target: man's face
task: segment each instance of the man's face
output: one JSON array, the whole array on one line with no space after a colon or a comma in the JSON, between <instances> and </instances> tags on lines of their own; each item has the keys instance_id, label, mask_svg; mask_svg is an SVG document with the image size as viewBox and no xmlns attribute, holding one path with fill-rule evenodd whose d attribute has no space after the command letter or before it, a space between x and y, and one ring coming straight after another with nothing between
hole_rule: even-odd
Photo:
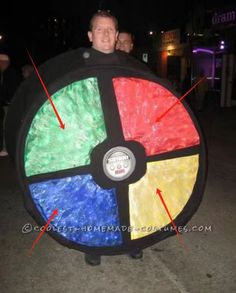
<instances>
[{"instance_id":1,"label":"man's face","mask_svg":"<svg viewBox=\"0 0 236 293\"><path fill-rule=\"evenodd\" d=\"M118 35L118 39L116 45L116 49L119 50L123 51L127 53L130 53L132 51L133 47L133 43L131 35L128 33L121 33Z\"/></svg>"},{"instance_id":2,"label":"man's face","mask_svg":"<svg viewBox=\"0 0 236 293\"><path fill-rule=\"evenodd\" d=\"M99 16L94 19L92 30L88 32L88 36L91 43L92 41L92 47L97 50L104 53L111 53L114 51L115 45L117 38L118 33L115 27L115 23L114 22L111 18L107 17L101 17Z\"/></svg>"}]
</instances>

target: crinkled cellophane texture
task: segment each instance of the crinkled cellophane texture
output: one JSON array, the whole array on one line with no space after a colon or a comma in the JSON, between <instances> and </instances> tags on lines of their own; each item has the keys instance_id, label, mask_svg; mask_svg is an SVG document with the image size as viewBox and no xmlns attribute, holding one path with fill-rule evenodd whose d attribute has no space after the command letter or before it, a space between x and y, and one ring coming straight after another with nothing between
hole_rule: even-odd
<instances>
[{"instance_id":1,"label":"crinkled cellophane texture","mask_svg":"<svg viewBox=\"0 0 236 293\"><path fill-rule=\"evenodd\" d=\"M96 78L89 78L87 79L75 82L61 89L52 96L53 102L65 126L64 130L59 127L59 123L51 105L48 100L44 103L35 116L33 120L27 136L25 147L25 171L27 176L51 172L90 164L90 154L95 146L105 140L106 134L103 114L101 106L100 97Z\"/></svg>"},{"instance_id":2,"label":"crinkled cellophane texture","mask_svg":"<svg viewBox=\"0 0 236 293\"><path fill-rule=\"evenodd\" d=\"M193 146L199 144L199 136L191 118L181 103L178 104L163 117L160 122L156 122L157 118L173 105L178 100L171 92L159 84L145 80L136 78L114 78L113 81L114 86L125 140L134 140L140 142L144 147L148 156Z\"/></svg>"},{"instance_id":3,"label":"crinkled cellophane texture","mask_svg":"<svg viewBox=\"0 0 236 293\"><path fill-rule=\"evenodd\" d=\"M136 183L129 185L130 222L132 228L131 239L137 239L158 231L170 223L170 220L160 199L156 193L157 188L161 190L163 198L173 219L175 219L181 212L183 210L191 195L195 184L199 165L199 155L190 156L147 163L147 171L144 177L143 177Z\"/></svg>"},{"instance_id":4,"label":"crinkled cellophane texture","mask_svg":"<svg viewBox=\"0 0 236 293\"><path fill-rule=\"evenodd\" d=\"M66 126L66 130L61 130L50 104L46 102L41 108L33 120L26 142L25 153L25 167L27 176L56 171L89 164L91 151L106 138L104 121L96 79L90 78L72 84L54 94L52 98L61 117ZM46 222L56 208L59 212L52 222L52 227L67 239L80 244L95 247L122 245L122 236L120 230L106 230L106 227L119 227L119 214L115 189L103 189L98 186L89 173L75 176L49 180L29 185L31 194L36 206ZM135 140L140 142L145 148L147 156L184 148L199 144L199 136L191 118L183 106L179 104L164 117L160 122L156 124L156 118L176 102L177 98L162 86L155 83L135 78L118 78L113 80L125 140ZM196 181L199 164L199 155L194 155L180 158L147 163L147 174L137 182L129 185L129 213L131 229L131 240L139 239L153 233L169 224L170 220L159 198L156 194L156 188L159 188L174 220L181 212L190 198ZM92 230L86 231L87 227Z\"/></svg>"},{"instance_id":5,"label":"crinkled cellophane texture","mask_svg":"<svg viewBox=\"0 0 236 293\"><path fill-rule=\"evenodd\" d=\"M59 179L55 179L33 184L29 186L33 200L44 219L48 221L54 210L58 208L58 215L51 221L51 228L56 231L67 239L79 244L96 247L103 246L113 246L122 244L122 237L119 228L119 220L115 189L103 189L96 184L89 174L87 175L75 176Z\"/></svg>"}]
</instances>

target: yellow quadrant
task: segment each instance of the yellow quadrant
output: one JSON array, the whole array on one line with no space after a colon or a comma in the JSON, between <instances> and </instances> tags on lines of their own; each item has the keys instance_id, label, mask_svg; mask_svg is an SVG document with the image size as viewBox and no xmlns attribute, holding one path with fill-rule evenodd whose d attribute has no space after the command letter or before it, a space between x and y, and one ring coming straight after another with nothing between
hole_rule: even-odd
<instances>
[{"instance_id":1,"label":"yellow quadrant","mask_svg":"<svg viewBox=\"0 0 236 293\"><path fill-rule=\"evenodd\" d=\"M188 201L192 193L196 180L197 173L199 165L199 155L190 156L154 162L147 163L147 172L139 181L129 186L130 224L132 228L131 237L132 240L140 238L153 233L159 230L170 223L170 220L158 195L156 195L156 188L159 188L162 192L162 196L173 219L175 219L181 212Z\"/></svg>"}]
</instances>

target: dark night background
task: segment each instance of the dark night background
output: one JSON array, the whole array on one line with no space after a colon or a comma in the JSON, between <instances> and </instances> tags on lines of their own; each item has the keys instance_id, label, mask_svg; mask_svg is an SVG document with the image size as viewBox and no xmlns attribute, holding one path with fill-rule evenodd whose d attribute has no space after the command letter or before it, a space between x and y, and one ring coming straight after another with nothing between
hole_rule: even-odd
<instances>
[{"instance_id":1,"label":"dark night background","mask_svg":"<svg viewBox=\"0 0 236 293\"><path fill-rule=\"evenodd\" d=\"M75 1L71 0L63 1L49 0L47 1L8 1L1 13L0 24L0 34L4 37L0 41L0 50L9 53L12 58L12 62L18 66L28 62L25 52L26 47L31 51L37 63L41 63L53 56L70 49L90 45L87 38L87 32L89 20L93 14L99 9L109 10L118 18L120 29L127 29L133 32L135 36L135 47L149 45L150 38L148 31L153 30L157 32L164 30L179 28L184 30L187 22L191 21L191 17L194 7L198 6L202 6L207 10L215 9L222 6L226 7L232 5L235 1L189 1L185 0L179 1L156 1L148 0L144 1L130 0L97 0Z\"/></svg>"}]
</instances>

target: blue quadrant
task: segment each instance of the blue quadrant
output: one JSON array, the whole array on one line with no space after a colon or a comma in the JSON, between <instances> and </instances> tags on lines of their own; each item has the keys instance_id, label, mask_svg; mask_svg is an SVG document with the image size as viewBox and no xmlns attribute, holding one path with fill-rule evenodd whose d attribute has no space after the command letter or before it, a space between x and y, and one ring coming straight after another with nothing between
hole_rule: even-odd
<instances>
[{"instance_id":1,"label":"blue quadrant","mask_svg":"<svg viewBox=\"0 0 236 293\"><path fill-rule=\"evenodd\" d=\"M48 221L54 210L58 208L58 213L51 223L51 227L61 235L70 240L79 244L97 247L114 246L122 244L122 236L119 227L119 222L118 209L115 189L103 189L95 183L91 175L87 175L75 176L58 179L54 179L38 183L34 183L29 186L32 198L35 203L37 208L44 219Z\"/></svg>"}]
</instances>

